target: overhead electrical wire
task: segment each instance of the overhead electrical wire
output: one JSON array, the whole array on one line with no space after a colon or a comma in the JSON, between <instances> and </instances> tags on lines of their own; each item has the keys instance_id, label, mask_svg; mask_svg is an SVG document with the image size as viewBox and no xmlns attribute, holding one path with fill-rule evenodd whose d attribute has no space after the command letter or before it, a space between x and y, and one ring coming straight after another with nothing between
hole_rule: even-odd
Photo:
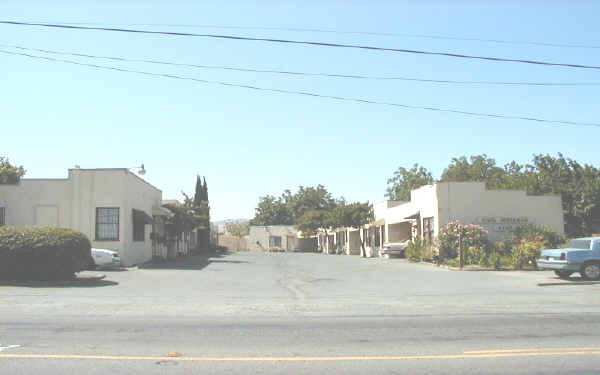
<instances>
[{"instance_id":1,"label":"overhead electrical wire","mask_svg":"<svg viewBox=\"0 0 600 375\"><path fill-rule=\"evenodd\" d=\"M593 49L600 49L600 45L571 44L563 43L553 43L533 41L511 40L478 38L472 37L463 37L439 35L385 32L342 30L311 28L277 27L245 26L231 25L197 24L183 24L161 23L113 23L91 22L51 22L58 24L85 25L108 26L147 27L177 27L198 28L221 29L248 30L282 31L339 34L346 34L375 36L398 37L450 40L483 42L488 43L505 44L528 45L550 47Z\"/></svg>"},{"instance_id":2,"label":"overhead electrical wire","mask_svg":"<svg viewBox=\"0 0 600 375\"><path fill-rule=\"evenodd\" d=\"M45 49L34 48L5 44L0 44L0 47L8 47L21 50L39 52L57 55L64 55L96 59L103 59L115 61L148 63L162 65L187 67L203 69L213 69L257 73L265 73L298 76L314 76L335 78L376 80L411 81L416 82L450 84L473 85L498 85L521 86L599 86L600 82L520 82L498 81L476 81L444 80L428 79L409 77L377 76L349 74L324 73L270 70L224 66L193 64L172 62L150 59L135 59L120 57L106 56L102 56L73 52L58 51Z\"/></svg>"},{"instance_id":3,"label":"overhead electrical wire","mask_svg":"<svg viewBox=\"0 0 600 375\"><path fill-rule=\"evenodd\" d=\"M300 95L304 96L367 104L380 105L415 110L423 110L458 114L472 116L502 119L519 120L558 125L575 126L600 127L600 123L591 123L572 121L555 120L524 116L509 115L475 112L451 109L427 106L419 106L365 99L338 96L321 94L311 92L259 87L251 85L238 84L220 81L214 81L168 74L150 72L85 63L70 60L58 59L50 57L34 55L3 50L0 50L0 53L50 61L66 63L100 69L132 73L149 76L161 77L180 80L192 81L207 84L211 84L229 87L235 87L253 90L286 94Z\"/></svg>"},{"instance_id":4,"label":"overhead electrical wire","mask_svg":"<svg viewBox=\"0 0 600 375\"><path fill-rule=\"evenodd\" d=\"M143 30L118 28L98 27L52 24L6 21L0 20L0 24L66 29L77 30L89 30L118 32L159 35L190 37L197 37L229 40L248 41L302 45L325 47L346 48L375 51L437 56L441 56L455 58L479 60L483 61L508 62L548 66L600 70L600 66L566 63L560 63L522 59L517 59L471 55L446 52L440 52L406 49L378 47L374 46L305 41L270 38L257 38L233 35L203 34L176 32Z\"/></svg>"}]
</instances>

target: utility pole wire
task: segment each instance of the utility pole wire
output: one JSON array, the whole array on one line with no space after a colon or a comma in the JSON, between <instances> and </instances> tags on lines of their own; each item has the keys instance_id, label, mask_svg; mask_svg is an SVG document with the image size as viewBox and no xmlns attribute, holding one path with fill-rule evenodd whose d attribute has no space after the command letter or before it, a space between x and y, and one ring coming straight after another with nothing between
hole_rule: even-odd
<instances>
[{"instance_id":1,"label":"utility pole wire","mask_svg":"<svg viewBox=\"0 0 600 375\"><path fill-rule=\"evenodd\" d=\"M302 41L285 39L263 38L258 38L230 35L208 34L201 34L178 32L156 31L118 28L97 27L36 23L32 23L0 20L0 24L54 28L77 30L89 30L147 34L174 36L197 37L244 41L251 41L300 45L305 45L325 47L346 48L386 52L415 54L422 55L439 56L487 61L520 63L537 65L600 70L600 66L596 66L567 63L559 63L521 59L514 59L498 57L490 57L443 52L379 47L363 45L356 45L321 42Z\"/></svg>"},{"instance_id":2,"label":"utility pole wire","mask_svg":"<svg viewBox=\"0 0 600 375\"><path fill-rule=\"evenodd\" d=\"M142 71L84 63L70 60L59 59L22 53L0 50L0 53L11 55L24 56L36 59L41 59L49 61L59 62L101 69L132 73L149 76L160 77L197 82L201 83L218 85L228 87L236 87L259 91L298 95L313 97L368 104L389 106L407 109L415 109L439 112L444 112L472 116L505 119L530 121L558 125L600 127L600 123L590 123L570 121L554 120L523 116L505 115L465 111L426 106L419 106L388 102L320 94L311 92L259 87L250 85L238 84L219 81L213 81L167 74Z\"/></svg>"},{"instance_id":3,"label":"utility pole wire","mask_svg":"<svg viewBox=\"0 0 600 375\"><path fill-rule=\"evenodd\" d=\"M224 29L248 30L288 31L295 32L329 33L330 34L348 34L377 36L418 38L448 40L469 41L503 44L532 45L536 46L568 48L595 49L600 49L600 46L594 45L573 44L559 43L552 43L532 41L509 40L451 36L424 34L401 33L385 32L361 31L343 30L308 28L278 27L245 26L229 25L195 24L145 23L113 23L91 22L51 22L58 24L85 25L110 26L147 27L178 27Z\"/></svg>"},{"instance_id":4,"label":"utility pole wire","mask_svg":"<svg viewBox=\"0 0 600 375\"><path fill-rule=\"evenodd\" d=\"M177 66L205 69L213 69L257 73L266 73L299 76L315 76L337 78L375 80L395 80L419 82L430 83L455 84L474 85L497 85L520 86L599 86L600 82L514 82L492 81L473 81L445 80L427 79L407 77L393 77L327 73L302 72L292 71L268 70L223 66L192 64L145 59L133 59L121 57L102 56L71 52L57 51L45 49L31 48L21 46L13 45L0 44L0 47L7 47L20 50L40 52L49 54L60 55L65 55L96 59L105 59L114 61L133 62L138 62L162 65Z\"/></svg>"}]
</instances>

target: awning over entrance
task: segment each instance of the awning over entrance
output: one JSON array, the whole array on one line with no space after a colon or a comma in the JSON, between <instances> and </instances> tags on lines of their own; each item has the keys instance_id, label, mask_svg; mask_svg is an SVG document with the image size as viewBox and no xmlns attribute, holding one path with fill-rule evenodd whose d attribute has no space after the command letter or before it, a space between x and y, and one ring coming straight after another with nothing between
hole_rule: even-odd
<instances>
[{"instance_id":1,"label":"awning over entrance","mask_svg":"<svg viewBox=\"0 0 600 375\"><path fill-rule=\"evenodd\" d=\"M150 224L154 223L152 217L145 212L141 210L134 209L132 210L133 214L133 218L134 222L142 223L146 224Z\"/></svg>"},{"instance_id":2,"label":"awning over entrance","mask_svg":"<svg viewBox=\"0 0 600 375\"><path fill-rule=\"evenodd\" d=\"M392 223L389 223L389 225L404 224L410 224L414 222L414 219L404 219L402 220L396 221Z\"/></svg>"},{"instance_id":3,"label":"awning over entrance","mask_svg":"<svg viewBox=\"0 0 600 375\"><path fill-rule=\"evenodd\" d=\"M174 216L174 213L167 209L168 208L160 207L156 207L156 206L152 208L152 215L155 216L165 216L170 217Z\"/></svg>"},{"instance_id":4,"label":"awning over entrance","mask_svg":"<svg viewBox=\"0 0 600 375\"><path fill-rule=\"evenodd\" d=\"M374 226L381 226L385 224L385 219L380 219L378 220L371 224Z\"/></svg>"},{"instance_id":5,"label":"awning over entrance","mask_svg":"<svg viewBox=\"0 0 600 375\"><path fill-rule=\"evenodd\" d=\"M401 216L399 215L394 219L390 219L387 223L387 224L392 225L397 224L408 223L412 223L416 220L418 221L420 217L420 213L417 209L416 211L409 211L408 214L405 214Z\"/></svg>"}]
</instances>

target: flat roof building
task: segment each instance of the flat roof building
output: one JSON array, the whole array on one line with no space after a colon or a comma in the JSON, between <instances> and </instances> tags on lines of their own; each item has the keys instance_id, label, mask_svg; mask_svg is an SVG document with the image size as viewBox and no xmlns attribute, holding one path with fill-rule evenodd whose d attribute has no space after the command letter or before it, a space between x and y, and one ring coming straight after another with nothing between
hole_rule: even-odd
<instances>
[{"instance_id":1,"label":"flat roof building","mask_svg":"<svg viewBox=\"0 0 600 375\"><path fill-rule=\"evenodd\" d=\"M95 248L104 248L118 251L123 265L128 266L152 260L152 242L149 237L154 222L153 215L165 215L165 210L161 208L162 192L124 167L112 169L70 169L67 179L22 179L15 185L0 185L0 225L17 226L55 226L69 228L86 234Z\"/></svg>"},{"instance_id":2,"label":"flat roof building","mask_svg":"<svg viewBox=\"0 0 600 375\"><path fill-rule=\"evenodd\" d=\"M374 222L364 228L345 228L331 233L327 241L322 241L327 252L341 246L344 253L355 255L360 254L361 241L364 242L367 256L375 256L384 244L403 242L417 236L431 240L438 236L441 228L454 221L482 226L487 230L489 240L495 242L509 236L518 225L529 223L542 225L564 235L562 201L559 195L532 196L521 190L489 190L483 182L439 182L431 185L427 185L411 191L411 201L385 201L374 204Z\"/></svg>"}]
</instances>

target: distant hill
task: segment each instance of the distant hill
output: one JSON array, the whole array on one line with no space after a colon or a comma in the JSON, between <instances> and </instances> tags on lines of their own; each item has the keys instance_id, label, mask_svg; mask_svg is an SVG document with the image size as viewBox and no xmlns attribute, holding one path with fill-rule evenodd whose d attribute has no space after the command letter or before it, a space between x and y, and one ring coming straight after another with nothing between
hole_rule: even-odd
<instances>
[{"instance_id":1,"label":"distant hill","mask_svg":"<svg viewBox=\"0 0 600 375\"><path fill-rule=\"evenodd\" d=\"M211 222L214 224L217 225L228 223L231 222L248 222L251 220L249 219L227 219L223 220Z\"/></svg>"}]
</instances>

